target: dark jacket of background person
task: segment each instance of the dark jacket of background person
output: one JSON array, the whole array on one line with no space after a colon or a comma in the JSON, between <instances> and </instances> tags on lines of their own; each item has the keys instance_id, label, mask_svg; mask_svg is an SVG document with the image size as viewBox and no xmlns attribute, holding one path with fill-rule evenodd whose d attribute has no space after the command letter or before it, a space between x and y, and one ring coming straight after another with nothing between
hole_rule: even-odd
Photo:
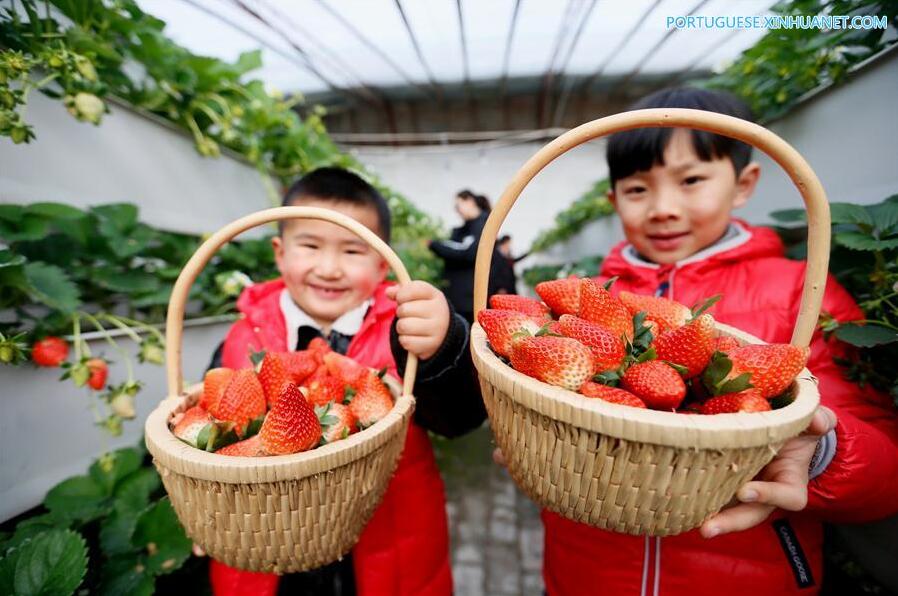
<instances>
[{"instance_id":1,"label":"dark jacket of background person","mask_svg":"<svg viewBox=\"0 0 898 596\"><path fill-rule=\"evenodd\" d=\"M445 291L447 297L457 312L469 321L473 321L473 290L474 268L479 241L489 212L483 211L477 218L465 221L463 225L454 228L448 240L435 240L430 245L430 249L445 261L444 275L448 285ZM488 294L493 295L504 284L507 274L503 273L503 267L508 268L507 260L494 249Z\"/></svg>"}]
</instances>

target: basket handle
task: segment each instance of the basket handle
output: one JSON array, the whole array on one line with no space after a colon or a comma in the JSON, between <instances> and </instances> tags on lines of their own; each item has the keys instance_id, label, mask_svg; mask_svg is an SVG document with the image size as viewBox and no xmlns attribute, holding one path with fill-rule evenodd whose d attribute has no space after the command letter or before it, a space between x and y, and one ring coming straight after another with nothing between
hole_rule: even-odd
<instances>
[{"instance_id":1,"label":"basket handle","mask_svg":"<svg viewBox=\"0 0 898 596\"><path fill-rule=\"evenodd\" d=\"M829 206L823 186L809 164L795 149L776 134L759 125L730 116L701 110L665 108L630 111L598 119L579 126L565 133L543 147L526 162L516 174L487 219L478 248L475 266L474 301L475 313L485 308L490 261L498 232L508 213L525 187L543 168L565 152L595 138L623 131L647 127L677 127L699 129L734 138L752 145L769 155L785 170L799 191L805 203L809 222L808 259L800 307L791 342L799 346L809 346L819 316L825 288L830 248L830 215Z\"/></svg>"},{"instance_id":2,"label":"basket handle","mask_svg":"<svg viewBox=\"0 0 898 596\"><path fill-rule=\"evenodd\" d=\"M166 323L166 351L167 381L169 397L181 395L183 388L182 359L182 337L185 308L190 288L205 265L222 246L241 233L251 228L271 222L289 219L313 219L331 222L344 228L357 235L376 250L388 263L397 276L400 284L410 283L409 273L398 256L380 237L360 223L341 213L326 208L289 206L268 209L256 212L229 223L203 242L185 265L174 285L168 307ZM403 394L411 395L416 376L418 360L415 355L409 354L403 380Z\"/></svg>"}]
</instances>

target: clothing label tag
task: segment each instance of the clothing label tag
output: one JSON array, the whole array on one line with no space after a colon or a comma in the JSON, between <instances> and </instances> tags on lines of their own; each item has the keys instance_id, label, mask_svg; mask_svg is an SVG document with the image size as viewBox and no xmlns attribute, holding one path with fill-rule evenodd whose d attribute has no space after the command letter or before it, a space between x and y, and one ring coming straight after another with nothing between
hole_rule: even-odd
<instances>
[{"instance_id":1,"label":"clothing label tag","mask_svg":"<svg viewBox=\"0 0 898 596\"><path fill-rule=\"evenodd\" d=\"M773 522L773 526L788 561L790 565L797 584L799 588L807 588L815 585L809 564L802 549L793 529L787 520L778 520Z\"/></svg>"}]
</instances>

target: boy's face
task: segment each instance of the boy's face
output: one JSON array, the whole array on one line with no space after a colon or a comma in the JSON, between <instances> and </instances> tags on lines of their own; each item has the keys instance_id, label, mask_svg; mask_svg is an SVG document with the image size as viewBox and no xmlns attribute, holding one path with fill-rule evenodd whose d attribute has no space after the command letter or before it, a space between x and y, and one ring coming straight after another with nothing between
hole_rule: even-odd
<instances>
[{"instance_id":1,"label":"boy's face","mask_svg":"<svg viewBox=\"0 0 898 596\"><path fill-rule=\"evenodd\" d=\"M732 210L745 204L752 193L759 177L760 169L756 163L749 163L737 177L731 160L726 157L703 162L694 151L690 132L685 129L676 129L664 151L664 165L655 165L648 171L638 172L617 181L609 195L621 219L625 235L641 255L656 263L671 264L686 258L714 243L723 236L730 220Z\"/></svg>"},{"instance_id":2,"label":"boy's face","mask_svg":"<svg viewBox=\"0 0 898 596\"><path fill-rule=\"evenodd\" d=\"M272 239L276 264L295 303L326 330L338 318L359 305L371 296L376 288L385 278L388 266L376 251L360 238L337 224L319 220L291 220L285 225L283 234ZM361 223L376 233L380 230L377 213L373 208L305 198L295 203L302 206L321 207L339 212Z\"/></svg>"}]
</instances>

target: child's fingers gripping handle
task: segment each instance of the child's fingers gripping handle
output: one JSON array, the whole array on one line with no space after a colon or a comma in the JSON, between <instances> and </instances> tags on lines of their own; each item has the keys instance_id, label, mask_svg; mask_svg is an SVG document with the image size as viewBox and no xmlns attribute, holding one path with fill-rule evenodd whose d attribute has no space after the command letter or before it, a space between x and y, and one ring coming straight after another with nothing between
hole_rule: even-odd
<instances>
[{"instance_id":1,"label":"child's fingers gripping handle","mask_svg":"<svg viewBox=\"0 0 898 596\"><path fill-rule=\"evenodd\" d=\"M525 187L544 167L569 150L591 140L614 133L645 127L677 127L704 130L734 138L752 145L769 155L785 170L799 191L805 203L809 223L808 261L800 307L792 339L793 345L808 346L816 326L824 294L830 248L830 218L829 205L822 185L811 167L795 149L774 133L759 125L730 116L700 110L667 108L629 111L588 122L563 134L534 154L516 174L493 209L485 225L478 249L475 267L474 301L475 313L486 307L488 280L490 262L498 232L508 213Z\"/></svg>"},{"instance_id":2,"label":"child's fingers gripping handle","mask_svg":"<svg viewBox=\"0 0 898 596\"><path fill-rule=\"evenodd\" d=\"M328 221L343 227L357 235L374 248L388 263L402 284L411 282L407 270L395 252L376 234L358 222L338 212L323 208L290 206L274 208L253 213L230 223L208 238L197 250L184 267L174 285L169 303L166 324L166 359L168 392L170 397L180 395L183 389L182 352L183 345L182 341L183 321L190 288L199 274L218 249L242 232L257 226L276 221L290 219L312 219ZM403 380L403 392L408 395L412 393L417 367L417 358L410 353Z\"/></svg>"}]
</instances>

